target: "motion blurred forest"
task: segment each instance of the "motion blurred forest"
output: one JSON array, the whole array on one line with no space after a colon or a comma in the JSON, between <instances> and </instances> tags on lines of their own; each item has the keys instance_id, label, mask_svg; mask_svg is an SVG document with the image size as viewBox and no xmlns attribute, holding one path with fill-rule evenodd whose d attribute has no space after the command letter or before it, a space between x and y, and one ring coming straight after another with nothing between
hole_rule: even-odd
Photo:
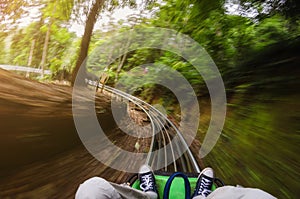
<instances>
[{"instance_id":1,"label":"motion blurred forest","mask_svg":"<svg viewBox=\"0 0 300 199\"><path fill-rule=\"evenodd\" d=\"M136 28L155 27L169 28L189 36L199 43L211 56L222 75L226 89L228 108L226 123L220 139L216 147L204 160L206 164L211 165L226 183L261 188L280 198L299 198L299 157L297 153L299 144L299 86L300 2L296 0L163 0L128 1L114 0L103 1L99 0L90 1L74 0L6 0L0 2L0 64L27 66L51 71L53 75L43 76L31 75L31 78L46 81L64 80L73 83L79 68L86 56L113 35ZM107 84L111 86L131 69L149 63L164 64L182 73L193 87L200 101L204 125L200 124L198 136L202 140L209 121L209 95L203 79L191 64L182 58L170 52L153 49L143 48L124 54L104 69L110 77ZM156 85L145 85L134 94L152 103L161 103L168 108L168 113L176 116L179 108L174 100L170 99L170 93ZM88 79L96 80L103 71L96 67L104 62L91 56L86 70ZM112 13L123 8L129 8L135 11L125 18L117 19ZM123 50L134 44L135 40L123 40L123 49L112 49L116 51ZM76 32L71 28L75 24L79 24L84 31Z\"/></svg>"},{"instance_id":2,"label":"motion blurred forest","mask_svg":"<svg viewBox=\"0 0 300 199\"><path fill-rule=\"evenodd\" d=\"M261 1L257 0L247 1L169 1L146 1L142 2L128 1L107 1L103 3L96 1L72 1L68 0L52 1L31 1L12 0L1 2L0 60L0 64L7 64L47 69L51 70L53 74L49 79L63 78L68 79L74 70L77 62L82 63L81 54L89 48L90 52L113 34L135 28L151 27L153 26L173 29L188 35L200 44L211 56L221 72L226 83L233 82L249 73L254 67L250 64L243 64L262 54L296 43L300 33L299 6L297 1ZM194 85L198 85L202 83L199 76L188 63L172 54L167 52L158 52L148 49L142 49L121 57L110 66L112 84L117 73L128 70L133 67L148 63L164 63L185 74L186 78ZM137 11L123 19L114 19L113 10L129 7ZM77 35L69 29L75 23L82 25L81 30L85 26L86 31L84 35ZM95 23L107 18L105 23ZM94 33L87 29L92 29L95 22ZM99 72L89 68L92 73ZM85 43L80 45L82 37ZM91 65L99 64L96 60ZM124 47L129 44L125 40ZM264 59L262 55L259 59Z\"/></svg>"}]
</instances>

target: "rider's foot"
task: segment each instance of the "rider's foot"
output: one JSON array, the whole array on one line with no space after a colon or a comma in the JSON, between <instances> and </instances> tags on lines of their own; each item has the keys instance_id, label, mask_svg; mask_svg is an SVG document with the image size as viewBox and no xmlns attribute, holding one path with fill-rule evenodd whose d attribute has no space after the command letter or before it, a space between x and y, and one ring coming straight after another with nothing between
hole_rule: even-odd
<instances>
[{"instance_id":1,"label":"rider's foot","mask_svg":"<svg viewBox=\"0 0 300 199\"><path fill-rule=\"evenodd\" d=\"M148 165L142 165L140 168L139 173L140 187L142 191L146 192L146 193L151 199L155 199L159 197L158 196L156 188L155 180L154 175L151 169Z\"/></svg>"},{"instance_id":2,"label":"rider's foot","mask_svg":"<svg viewBox=\"0 0 300 199\"><path fill-rule=\"evenodd\" d=\"M214 179L214 173L212 168L204 168L206 169L202 170L198 177L198 179L195 190L193 196L194 199L197 196L207 197L212 191L211 191Z\"/></svg>"}]
</instances>

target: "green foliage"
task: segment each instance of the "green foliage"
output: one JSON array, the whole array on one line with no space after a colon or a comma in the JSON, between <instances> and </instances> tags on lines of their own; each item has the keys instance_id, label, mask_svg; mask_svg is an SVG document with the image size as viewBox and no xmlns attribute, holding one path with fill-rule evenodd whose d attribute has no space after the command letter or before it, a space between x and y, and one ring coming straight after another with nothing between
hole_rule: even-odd
<instances>
[{"instance_id":1,"label":"green foliage","mask_svg":"<svg viewBox=\"0 0 300 199\"><path fill-rule=\"evenodd\" d=\"M238 95L232 96L230 101L231 105L229 108L224 129L217 144L208 156L204 158L205 164L214 166L217 175L229 184L239 184L248 187L257 187L266 191L279 198L297 198L299 194L299 190L297 189L299 176L298 169L298 160L297 148L299 140L299 133L296 132L300 125L296 122L291 122L297 117L297 113L292 111L285 111L298 104L299 96L286 96L278 95L265 91L262 93L257 93L249 98L249 95Z\"/></svg>"},{"instance_id":2,"label":"green foliage","mask_svg":"<svg viewBox=\"0 0 300 199\"><path fill-rule=\"evenodd\" d=\"M175 0L165 0L163 4L158 3L154 1L147 1L145 8L160 9L152 19L143 19L141 16L134 16L136 27L153 26L157 26L171 28L188 35L201 44L211 56L221 72L225 74L229 73L248 57L266 47L280 41L294 38L300 35L299 21L294 13L293 20L288 18L280 12L284 9L287 9L289 4L279 6L278 2L268 6L271 10L281 9L281 11L265 13L265 16L255 20L244 16L232 15L226 13L224 7L226 1L222 0L212 1L206 0L202 1L190 0L185 1ZM8 57L8 62L20 65L27 65L31 45L33 40L35 40L35 48L33 52L32 66L39 67L41 60L41 54L43 47L45 36L50 24L51 33L50 37L49 50L47 57L47 65L53 72L66 68L69 70L73 67L76 59L79 43L73 41L75 36L69 33L65 25L72 22L71 13L75 16L79 13L87 13L91 8L85 1L61 0L58 1L50 0L36 2L40 7L42 15L40 21L32 23L27 27L14 33L11 39L11 47L9 56L3 54L1 59ZM162 63L171 66L182 73L191 83L194 87L201 88L203 81L189 63L169 53L151 49L140 49L126 54L126 59L122 67L123 72L135 67L148 63ZM107 37L117 31L127 31L128 27L119 28L121 24L113 24L115 31L107 32L103 32L99 31L94 34L89 51L91 52L94 48L104 42ZM136 7L137 5L135 1L108 1L103 6L104 10L114 10L115 8L127 6ZM104 64L106 57L100 56L100 59L91 57L89 59L89 71L94 72L99 76L100 72L96 67ZM246 10L259 9L265 6L264 1L241 1L241 6ZM13 1L10 9L8 9L6 1L2 2L2 12L14 13L13 9L17 9L17 0ZM122 56L112 63L110 67L112 72L117 70L122 58ZM290 2L296 7L290 8L296 10L298 4L294 2ZM122 49L113 49L112 55ZM131 41L130 45L135 45L135 41ZM0 45L4 45L4 39ZM28 5L23 4L24 8ZM127 46L125 42L123 46Z\"/></svg>"},{"instance_id":3,"label":"green foliage","mask_svg":"<svg viewBox=\"0 0 300 199\"><path fill-rule=\"evenodd\" d=\"M37 68L40 66L42 55L43 48L45 37L45 31L46 26L40 21L29 24L29 26L12 33L9 52L3 53L3 57L8 57L8 59L1 61L7 64L27 66L30 54L30 51L33 44L33 51L31 64L30 66ZM75 61L78 43L73 43L75 36L74 34L69 32L67 28L60 27L54 23L51 27L51 35L47 57L48 62L45 69L50 69L54 74L63 69L70 71L72 66Z\"/></svg>"},{"instance_id":4,"label":"green foliage","mask_svg":"<svg viewBox=\"0 0 300 199\"><path fill-rule=\"evenodd\" d=\"M63 69L69 71L74 63L74 59L76 58L77 48L79 44L73 42L75 35L70 33L66 25L70 18L74 1L72 0L61 0L57 1L49 0L35 2L36 4L30 4L30 6L36 6L41 10L41 15L38 16L39 20L31 23L26 27L13 30L4 38L0 45L5 41L6 42L5 46L10 48L0 48L5 49L0 61L4 62L8 64L25 66L29 65L37 68L41 66L42 55L44 47L46 35L50 28L50 36L48 50L46 60L46 65L43 69L49 69L54 73L55 73ZM13 4L10 9L14 9ZM7 60L3 60L3 56Z\"/></svg>"},{"instance_id":5,"label":"green foliage","mask_svg":"<svg viewBox=\"0 0 300 199\"><path fill-rule=\"evenodd\" d=\"M20 30L13 35L11 41L9 56L9 63L11 63L15 65L26 66L30 50L31 43L28 37L32 36L31 31L29 30L33 30L29 26L27 30L30 33L26 34L26 29ZM23 38L28 38L25 40L23 40Z\"/></svg>"},{"instance_id":6,"label":"green foliage","mask_svg":"<svg viewBox=\"0 0 300 199\"><path fill-rule=\"evenodd\" d=\"M60 70L67 68L71 68L67 64L66 58L69 57L70 58L75 55L68 55L67 53L67 49L70 45L74 36L65 28L61 28L55 25L52 25L51 30L52 32L50 41L49 52L48 50L49 67L53 73L55 73Z\"/></svg>"},{"instance_id":7,"label":"green foliage","mask_svg":"<svg viewBox=\"0 0 300 199\"><path fill-rule=\"evenodd\" d=\"M248 85L253 83L244 82L245 78L241 77L252 70L250 65L243 67L239 67L245 60L271 45L275 44L283 40L289 40L293 39L299 35L299 27L292 29L288 19L279 14L273 14L258 20L243 16L230 14L226 13L224 9L224 1L192 1L166 0L163 5L157 4L151 4L152 8L158 5L159 9L154 18L146 20L140 24L134 26L141 28L149 26L157 26L171 28L188 35L201 44L213 59L223 76L228 90L235 89L230 87L233 81L237 82L233 85L244 84ZM178 71L188 80L195 90L198 96L204 95L207 91L203 80L199 74L192 65L173 53L149 48L147 49L139 49L126 54L126 59L121 69L121 76L124 75L133 68L149 63L163 64L169 66ZM98 65L105 65L105 61L110 56L93 57L89 57L89 62L90 70L100 74L96 69ZM92 48L104 42L106 37L115 32L103 33L99 32L94 36L95 40L91 44ZM123 57L119 57L110 64L110 73L116 72L122 58ZM120 52L127 42L121 39L113 42L117 43L121 43L123 47L111 50L112 54ZM141 38L134 37L136 41L131 41L130 45L135 46ZM129 28L122 28L116 31L127 31ZM129 85L132 78L128 78L127 82ZM149 40L149 46L151 46L151 42L158 42ZM147 87L147 93L151 87ZM162 41L165 36L161 35ZM141 95L144 93L137 92ZM155 85L152 89L156 89ZM115 75L110 76L115 78Z\"/></svg>"},{"instance_id":8,"label":"green foliage","mask_svg":"<svg viewBox=\"0 0 300 199\"><path fill-rule=\"evenodd\" d=\"M43 18L49 18L54 19L58 21L65 21L69 20L71 16L74 3L74 0L46 0L44 3L46 4L42 10L43 16Z\"/></svg>"},{"instance_id":9,"label":"green foliage","mask_svg":"<svg viewBox=\"0 0 300 199\"><path fill-rule=\"evenodd\" d=\"M5 49L5 40L2 40L1 38L0 43L0 64L4 64L6 62L5 59L6 52L5 51L6 47Z\"/></svg>"},{"instance_id":10,"label":"green foliage","mask_svg":"<svg viewBox=\"0 0 300 199\"><path fill-rule=\"evenodd\" d=\"M286 40L291 37L287 27L287 22L282 16L276 15L270 18L267 18L260 22L256 27L255 37L257 38L255 46L258 50L262 49L262 48L278 42L284 40Z\"/></svg>"}]
</instances>

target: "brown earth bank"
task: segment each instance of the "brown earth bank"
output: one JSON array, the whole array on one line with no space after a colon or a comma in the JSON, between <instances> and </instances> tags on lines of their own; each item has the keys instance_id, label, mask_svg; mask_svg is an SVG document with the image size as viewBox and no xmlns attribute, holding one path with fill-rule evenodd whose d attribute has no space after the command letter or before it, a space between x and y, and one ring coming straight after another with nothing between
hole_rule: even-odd
<instances>
[{"instance_id":1,"label":"brown earth bank","mask_svg":"<svg viewBox=\"0 0 300 199\"><path fill-rule=\"evenodd\" d=\"M124 182L131 174L115 170L101 163L91 155L83 145L80 140L75 127L72 114L72 88L67 86L40 83L26 79L7 71L0 70L0 77L1 81L0 88L0 118L1 122L0 135L0 198L74 198L75 193L80 183L93 176L100 176L110 181L119 183ZM115 123L110 110L110 97L99 93L96 98L96 109L98 120L107 137L118 146L125 150L135 152L147 152L149 148L150 139L142 139L134 138L122 132ZM199 143L193 143L193 151L199 151ZM137 141L141 146L138 151L134 146ZM137 164L129 160L124 160L126 164ZM118 156L113 158L123 158Z\"/></svg>"},{"instance_id":2,"label":"brown earth bank","mask_svg":"<svg viewBox=\"0 0 300 199\"><path fill-rule=\"evenodd\" d=\"M1 122L0 135L0 158L1 162L0 167L0 198L73 198L76 189L81 182L90 176L101 175L109 180L118 181L124 180L124 175L105 166L88 153L82 145L75 128L72 113L72 88L65 86L47 84L31 81L7 71L0 70L0 77L1 81L0 88L0 118ZM107 96L99 95L96 104L96 108L101 109L98 117L102 122L101 127L106 131L110 131L112 137L121 132L115 130L115 125L110 114L106 109L110 101Z\"/></svg>"}]
</instances>

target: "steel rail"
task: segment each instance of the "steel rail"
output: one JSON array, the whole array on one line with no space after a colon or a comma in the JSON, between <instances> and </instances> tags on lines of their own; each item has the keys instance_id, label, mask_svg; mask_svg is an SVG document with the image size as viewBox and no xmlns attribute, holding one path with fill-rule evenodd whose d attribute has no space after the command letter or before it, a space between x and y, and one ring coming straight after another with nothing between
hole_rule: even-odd
<instances>
[{"instance_id":1,"label":"steel rail","mask_svg":"<svg viewBox=\"0 0 300 199\"><path fill-rule=\"evenodd\" d=\"M169 143L173 143L170 141L172 141L168 132L165 126L162 122L162 119L157 119L157 121L160 125L162 127L161 130L162 134L161 132L164 142L164 146L167 146L167 144L165 136L166 136ZM171 153L172 155L174 168L175 172L178 171L177 168L175 156L174 151L173 144L170 144ZM166 158L167 156L167 149L168 148L164 147L165 155ZM155 118L159 118L159 116L155 115ZM165 163L169 162L168 161L167 162L165 157ZM167 166L168 165L165 165L165 169ZM151 112L150 110L149 112Z\"/></svg>"},{"instance_id":2,"label":"steel rail","mask_svg":"<svg viewBox=\"0 0 300 199\"><path fill-rule=\"evenodd\" d=\"M174 147L176 147L179 154L184 154L180 158L181 163L184 170L190 170L191 164L194 171L192 172L200 173L200 169L197 162L194 157L185 140L181 133L177 128L167 117L154 107L146 102L145 102L138 98L127 93L111 87L109 86L103 85L99 82L96 83L91 81L87 81L88 84L96 87L96 92L100 88L104 90L127 100L131 102L137 106L146 114L150 121L152 130L152 137L149 151L148 155L146 159L146 164L150 165L154 164L155 156L161 155L154 150L155 143L158 139L162 139L158 136L162 136L165 147L167 144L165 136L167 136L167 140L171 143L171 139L170 135L166 127L173 129L178 137L177 137L182 145L181 148L179 144L176 139L175 145L177 146L172 146L172 144L170 146L172 153L172 157L175 171L176 170L177 172L177 168L174 151ZM165 150L165 171L167 167L167 159L168 157ZM157 132L161 132L158 135ZM184 150L186 151L182 151L182 147ZM160 145L160 143L157 144Z\"/></svg>"},{"instance_id":3,"label":"steel rail","mask_svg":"<svg viewBox=\"0 0 300 199\"><path fill-rule=\"evenodd\" d=\"M167 130L159 117L160 116L158 116L154 114L154 119L156 120L160 127L159 127L163 139L164 146L167 146L167 142L166 139L170 143L171 143L171 140L170 136L167 131ZM172 143L170 146L170 147L173 160L174 170L177 171L177 166L175 161L175 159L176 161L173 147ZM165 158L165 171L167 171L167 169L168 163L167 158ZM168 148L164 147L165 157L167 157L167 149ZM167 139L164 137L166 136L167 138ZM150 110L149 112L151 113Z\"/></svg>"}]
</instances>

